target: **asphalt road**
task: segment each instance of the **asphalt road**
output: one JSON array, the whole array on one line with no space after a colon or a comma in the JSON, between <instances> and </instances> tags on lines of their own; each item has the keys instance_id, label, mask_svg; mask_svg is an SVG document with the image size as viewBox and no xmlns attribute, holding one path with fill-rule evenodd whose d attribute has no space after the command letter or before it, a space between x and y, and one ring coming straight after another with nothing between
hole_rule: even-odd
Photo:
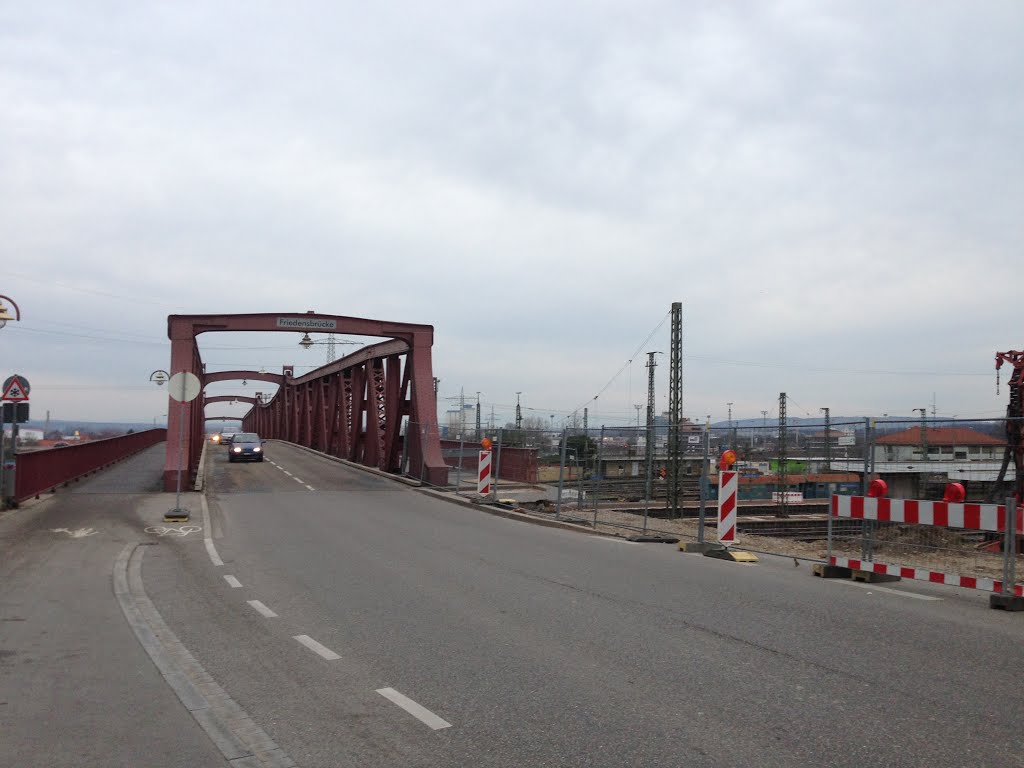
<instances>
[{"instance_id":1,"label":"asphalt road","mask_svg":"<svg viewBox=\"0 0 1024 768\"><path fill-rule=\"evenodd\" d=\"M215 766L225 762L219 752L174 695L129 628L111 588L112 564L126 543L148 541L137 511L162 500L162 493L145 493L160 488L163 446L157 446L46 501L0 515L0 765L61 767L102 766Z\"/></svg>"},{"instance_id":2,"label":"asphalt road","mask_svg":"<svg viewBox=\"0 0 1024 768\"><path fill-rule=\"evenodd\" d=\"M776 558L747 567L680 553L670 546L632 544L506 520L456 505L274 441L263 464L227 464L226 449L213 449L208 467L209 526L201 533L161 536L141 532L163 508L151 498L126 495L117 503L76 508L73 525L94 525L113 538L104 549L97 535L70 541L42 537L70 512L34 525L23 541L6 533L8 518L0 519L0 542L19 551L19 566L3 568L3 618L11 612L8 579L22 585L17 609L63 591L77 604L78 645L111 644L110 662L94 680L100 716L88 720L103 738L158 743L164 730L185 733L201 751L203 737L179 702L142 668L145 657L117 609L102 601L98 584L123 541L151 537L141 562L144 588L169 627L211 678L300 766L1024 766L1020 671L1024 666L1024 616L989 610L984 594L912 582L867 587L813 578L807 566ZM17 693L34 701L0 736L0 764L26 764L9 760L48 738L40 719L83 715L46 697L64 661L40 652L46 676L18 691L7 683L12 657L0 660L0 717ZM47 567L58 544L97 547L93 559ZM223 755L171 762L157 752L137 765L218 765ZM133 698L149 694L162 722L141 717ZM39 609L39 626L64 627L58 609ZM128 694L103 689L104 678L132 681ZM131 764L47 760L38 764ZM52 571L52 580L30 588L30 582ZM19 655L31 638L24 637L11 647ZM72 664L71 678L87 673Z\"/></svg>"}]
</instances>

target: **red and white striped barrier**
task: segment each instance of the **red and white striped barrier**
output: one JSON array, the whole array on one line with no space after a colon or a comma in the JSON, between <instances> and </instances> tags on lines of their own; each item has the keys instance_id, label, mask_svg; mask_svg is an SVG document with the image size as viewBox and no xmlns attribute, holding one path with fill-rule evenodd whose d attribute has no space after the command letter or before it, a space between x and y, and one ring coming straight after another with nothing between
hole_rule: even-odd
<instances>
[{"instance_id":1,"label":"red and white striped barrier","mask_svg":"<svg viewBox=\"0 0 1024 768\"><path fill-rule=\"evenodd\" d=\"M834 495L832 499L831 512L834 517L838 517L988 531L1003 533L1006 526L1006 510L1005 505L909 500L878 497L848 496ZM1024 515L1017 514L1016 531L1024 534Z\"/></svg>"},{"instance_id":2,"label":"red and white striped barrier","mask_svg":"<svg viewBox=\"0 0 1024 768\"><path fill-rule=\"evenodd\" d=\"M999 580L966 576L903 566L857 560L832 556L830 560L830 565L862 571L967 588L999 593L1003 592L1003 582ZM1011 592L1017 596L1024 596L1024 584L1014 584Z\"/></svg>"},{"instance_id":3,"label":"red and white striped barrier","mask_svg":"<svg viewBox=\"0 0 1024 768\"><path fill-rule=\"evenodd\" d=\"M491 451L482 449L479 453L478 472L478 488L477 492L482 495L486 495L490 493L491 485Z\"/></svg>"},{"instance_id":4,"label":"red and white striped barrier","mask_svg":"<svg viewBox=\"0 0 1024 768\"><path fill-rule=\"evenodd\" d=\"M720 470L719 475L718 498L718 520L717 531L719 543L728 546L736 543L736 527L738 480L738 473L734 471Z\"/></svg>"}]
</instances>

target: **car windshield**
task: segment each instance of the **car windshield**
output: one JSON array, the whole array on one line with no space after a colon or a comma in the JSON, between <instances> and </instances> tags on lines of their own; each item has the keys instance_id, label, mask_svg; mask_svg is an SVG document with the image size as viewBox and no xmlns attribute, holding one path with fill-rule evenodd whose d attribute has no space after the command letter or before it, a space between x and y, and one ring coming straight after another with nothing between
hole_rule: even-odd
<instances>
[{"instance_id":1,"label":"car windshield","mask_svg":"<svg viewBox=\"0 0 1024 768\"><path fill-rule=\"evenodd\" d=\"M233 437L232 442L259 442L260 440L259 436L254 433L238 433Z\"/></svg>"}]
</instances>

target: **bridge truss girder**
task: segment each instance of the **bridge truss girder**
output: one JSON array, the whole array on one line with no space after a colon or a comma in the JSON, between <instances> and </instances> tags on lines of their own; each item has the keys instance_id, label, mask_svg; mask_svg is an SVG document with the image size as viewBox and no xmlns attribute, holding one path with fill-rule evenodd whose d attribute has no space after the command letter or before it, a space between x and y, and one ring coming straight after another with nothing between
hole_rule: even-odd
<instances>
[{"instance_id":1,"label":"bridge truss girder","mask_svg":"<svg viewBox=\"0 0 1024 768\"><path fill-rule=\"evenodd\" d=\"M272 382L279 387L272 398L252 399L254 405L242 418L243 430L259 432L264 438L290 441L347 460L392 473L404 472L432 484L445 485L448 471L441 454L431 362L433 327L311 313L297 314L169 316L169 335L172 341L172 373L185 370L195 373L203 384L240 379ZM252 371L225 371L205 375L195 339L200 333L214 331L250 331L321 332L332 322L331 332L389 338L297 378L289 366L280 374ZM192 406L243 398L215 395L186 405L170 402L167 452L164 477L165 489L173 490L176 477L180 418L185 418L184 466L192 477L197 469L203 441L203 408Z\"/></svg>"}]
</instances>

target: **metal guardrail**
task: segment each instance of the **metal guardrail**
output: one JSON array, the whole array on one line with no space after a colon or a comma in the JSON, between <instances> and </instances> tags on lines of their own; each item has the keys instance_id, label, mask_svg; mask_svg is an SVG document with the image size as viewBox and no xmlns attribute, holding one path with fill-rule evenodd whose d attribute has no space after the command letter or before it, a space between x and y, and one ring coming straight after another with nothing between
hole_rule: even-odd
<instances>
[{"instance_id":1,"label":"metal guardrail","mask_svg":"<svg viewBox=\"0 0 1024 768\"><path fill-rule=\"evenodd\" d=\"M166 440L167 429L161 428L142 431L118 437L104 439L63 447L17 454L14 489L9 498L16 504L34 497L103 468Z\"/></svg>"}]
</instances>

